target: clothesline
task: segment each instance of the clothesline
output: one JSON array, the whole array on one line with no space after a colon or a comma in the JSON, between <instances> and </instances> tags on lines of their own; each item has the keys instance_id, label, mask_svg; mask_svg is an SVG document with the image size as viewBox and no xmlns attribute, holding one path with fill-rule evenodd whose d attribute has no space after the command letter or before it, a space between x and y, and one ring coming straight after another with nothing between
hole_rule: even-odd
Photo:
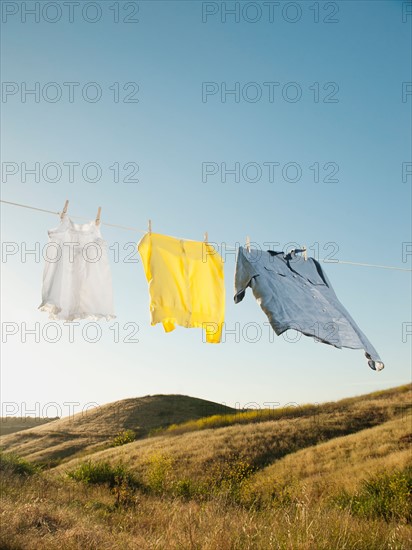
<instances>
[{"instance_id":1,"label":"clothesline","mask_svg":"<svg viewBox=\"0 0 412 550\"><path fill-rule=\"evenodd\" d=\"M320 262L328 263L343 264L367 267L403 271L412 272L412 269L393 266L382 265L359 262L354 262L335 259L333 260L323 259L319 259ZM3 203L15 206L60 216L61 212L57 211L53 211L45 209L4 200L0 200L1 203ZM135 232L146 233L147 230L105 222L99 222L103 225L107 226ZM70 215L72 219L88 220L88 218ZM225 250L237 250L236 246L225 246ZM220 249L222 245L218 245Z\"/></svg>"},{"instance_id":2,"label":"clothesline","mask_svg":"<svg viewBox=\"0 0 412 550\"><path fill-rule=\"evenodd\" d=\"M60 216L62 212L58 211L53 211L49 210L22 204L3 200L0 200L1 203L9 204L15 206L34 210L52 214ZM109 226L131 231L136 232L140 232L144 233L147 231L131 227L121 226L123 225L112 224L105 222L100 222L101 225ZM89 219L84 217L78 216L70 215L70 218L85 220Z\"/></svg>"}]
</instances>

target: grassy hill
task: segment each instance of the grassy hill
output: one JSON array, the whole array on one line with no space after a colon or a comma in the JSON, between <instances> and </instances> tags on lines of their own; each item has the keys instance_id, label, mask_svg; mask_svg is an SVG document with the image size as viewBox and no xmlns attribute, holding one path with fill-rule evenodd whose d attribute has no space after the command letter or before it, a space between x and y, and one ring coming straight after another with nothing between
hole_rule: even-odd
<instances>
[{"instance_id":1,"label":"grassy hill","mask_svg":"<svg viewBox=\"0 0 412 550\"><path fill-rule=\"evenodd\" d=\"M183 431L182 433L177 429L160 435L139 440L120 447L111 448L95 452L92 456L93 460L106 461L114 464L120 460L139 475L145 477L153 468L153 461L173 464L173 478L170 483L191 478L192 484L210 484L210 478L214 478L218 469L224 470L242 464L253 471L262 469L283 457L312 446L377 426L395 418L405 419L404 426L408 425L407 419L412 419L412 386L404 386L396 389L312 407L307 406L284 411L276 412L275 420L268 414L257 418L253 411L232 416L222 415L221 421L216 420L217 425L224 420L229 424L223 427ZM75 467L83 458L76 458L61 465L61 471ZM248 414L250 422L244 421Z\"/></svg>"},{"instance_id":2,"label":"grassy hill","mask_svg":"<svg viewBox=\"0 0 412 550\"><path fill-rule=\"evenodd\" d=\"M130 398L100 406L72 416L60 419L16 433L0 437L0 448L6 451L12 451L22 456L27 456L34 461L46 463L55 463L62 459L80 453L84 454L108 446L119 433L125 430L131 430L136 438L146 436L151 430L169 426L168 425L219 413L233 413L237 411L224 405L201 399L180 395L154 395L137 398Z\"/></svg>"},{"instance_id":3,"label":"grassy hill","mask_svg":"<svg viewBox=\"0 0 412 550\"><path fill-rule=\"evenodd\" d=\"M386 549L409 550L412 544L412 385L400 387L317 406L308 405L276 411L218 411L212 402L206 418L199 409L203 401L181 396L155 396L121 402L129 405L118 423L113 421L113 404L104 407L104 421L94 413L88 420L77 418L77 432L66 431L71 442L75 432L90 441L90 427L105 429L103 441L82 447L86 455L67 454L65 462L43 471L36 469L35 461L48 455L41 445L48 442L47 435L36 437L37 445L24 447L23 438L8 436L9 450L25 449L27 460L8 454L0 455L1 485L0 513L2 520L0 547L9 550L28 548L35 550L68 549L155 549L243 550L282 549L326 550L339 549L375 550ZM116 447L102 448L119 428L140 429L140 439ZM32 429L35 433L52 428L52 424ZM141 404L140 414L135 413L132 402Z\"/></svg>"},{"instance_id":4,"label":"grassy hill","mask_svg":"<svg viewBox=\"0 0 412 550\"><path fill-rule=\"evenodd\" d=\"M268 501L280 495L295 498L303 492L310 497L319 498L344 491L355 492L360 480L369 478L374 475L395 470L402 470L412 465L412 417L402 416L369 429L364 429L357 433L333 439L321 444L308 447L288 455L257 472L250 481L246 497L248 496L259 502Z\"/></svg>"}]
</instances>

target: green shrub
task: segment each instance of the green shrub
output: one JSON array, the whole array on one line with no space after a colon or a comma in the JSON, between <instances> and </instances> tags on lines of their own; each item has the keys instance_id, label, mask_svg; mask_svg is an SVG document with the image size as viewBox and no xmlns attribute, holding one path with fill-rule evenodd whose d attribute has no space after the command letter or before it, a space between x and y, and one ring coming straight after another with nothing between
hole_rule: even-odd
<instances>
[{"instance_id":1,"label":"green shrub","mask_svg":"<svg viewBox=\"0 0 412 550\"><path fill-rule=\"evenodd\" d=\"M230 500L237 503L242 499L242 495L245 490L251 475L254 471L254 467L245 459L236 455L231 455L222 460L217 460L211 463L207 469L206 477L207 485L209 488L209 496L218 495L223 495Z\"/></svg>"},{"instance_id":2,"label":"green shrub","mask_svg":"<svg viewBox=\"0 0 412 550\"><path fill-rule=\"evenodd\" d=\"M198 489L191 479L182 479L174 482L173 485L173 494L184 499L189 499L194 497L198 493Z\"/></svg>"},{"instance_id":3,"label":"green shrub","mask_svg":"<svg viewBox=\"0 0 412 550\"><path fill-rule=\"evenodd\" d=\"M112 465L108 462L101 461L99 462L93 462L90 460L82 463L75 469L66 473L72 479L88 484L106 484L112 488L126 482L130 486L136 487L141 485L140 484L133 474L127 470L123 464Z\"/></svg>"},{"instance_id":4,"label":"green shrub","mask_svg":"<svg viewBox=\"0 0 412 550\"><path fill-rule=\"evenodd\" d=\"M367 480L364 480L359 491L352 495L346 492L341 493L335 500L339 507L344 508L348 508L353 514L369 518L382 518L387 521L404 519L407 523L412 523L412 467L408 467L403 470L396 470L390 473L383 473Z\"/></svg>"},{"instance_id":5,"label":"green shrub","mask_svg":"<svg viewBox=\"0 0 412 550\"><path fill-rule=\"evenodd\" d=\"M112 441L111 444L112 447L120 446L135 441L136 437L136 433L132 430L128 429L129 430L123 430L118 433Z\"/></svg>"},{"instance_id":6,"label":"green shrub","mask_svg":"<svg viewBox=\"0 0 412 550\"><path fill-rule=\"evenodd\" d=\"M37 465L33 464L13 453L6 453L0 452L0 472L4 473L8 472L19 475L26 476L32 475L40 471L40 469Z\"/></svg>"},{"instance_id":7,"label":"green shrub","mask_svg":"<svg viewBox=\"0 0 412 550\"><path fill-rule=\"evenodd\" d=\"M128 507L137 503L135 495L137 489L145 490L143 486L137 478L122 464L118 464L114 466L107 462L92 462L90 460L81 464L74 470L65 473L72 479L88 484L107 485L115 497L114 507Z\"/></svg>"},{"instance_id":8,"label":"green shrub","mask_svg":"<svg viewBox=\"0 0 412 550\"><path fill-rule=\"evenodd\" d=\"M156 493L162 493L167 491L171 485L171 476L174 462L173 458L168 455L160 453L155 453L150 456L146 473L146 482L149 489Z\"/></svg>"}]
</instances>

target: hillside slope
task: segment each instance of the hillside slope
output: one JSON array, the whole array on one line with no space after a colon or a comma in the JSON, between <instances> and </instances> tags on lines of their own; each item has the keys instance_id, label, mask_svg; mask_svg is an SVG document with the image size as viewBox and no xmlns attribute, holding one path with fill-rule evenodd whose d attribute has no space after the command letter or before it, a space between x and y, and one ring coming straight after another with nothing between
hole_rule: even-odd
<instances>
[{"instance_id":1,"label":"hillside slope","mask_svg":"<svg viewBox=\"0 0 412 550\"><path fill-rule=\"evenodd\" d=\"M27 456L36 461L45 462L55 461L78 453L108 445L113 438L122 430L129 429L134 431L137 437L141 437L149 433L152 429L220 413L233 413L237 411L224 405L205 400L182 395L154 395L137 398L125 399L88 410L70 417L59 419L40 426L0 437L0 448L5 451L12 451L22 456Z\"/></svg>"},{"instance_id":2,"label":"hillside slope","mask_svg":"<svg viewBox=\"0 0 412 550\"><path fill-rule=\"evenodd\" d=\"M389 473L412 465L412 415L401 415L395 419L357 433L333 439L324 443L306 448L288 455L255 473L251 478L248 490L249 497L255 501L268 502L279 495L298 498L298 495L317 499L330 496L344 490L351 492L357 489L361 481L381 473Z\"/></svg>"},{"instance_id":3,"label":"hillside slope","mask_svg":"<svg viewBox=\"0 0 412 550\"><path fill-rule=\"evenodd\" d=\"M133 550L139 548L247 550L299 548L310 550L353 549L363 550L410 549L412 537L412 505L410 498L412 487L411 447L412 441L412 389L410 385L314 407L302 407L294 416L289 413L274 420L264 414L264 420L242 414L238 423L223 415L206 428L204 423L185 425L179 430L159 434L81 457L73 458L55 467L41 471L30 463L13 455L0 455L1 485L0 514L2 521L0 549L28 548L36 550L72 549L76 548ZM41 448L28 457L33 461L47 451Z\"/></svg>"},{"instance_id":4,"label":"hillside slope","mask_svg":"<svg viewBox=\"0 0 412 550\"><path fill-rule=\"evenodd\" d=\"M0 435L8 435L20 431L25 430L45 424L55 420L55 418L14 417L7 416L9 417L0 417Z\"/></svg>"},{"instance_id":5,"label":"hillside slope","mask_svg":"<svg viewBox=\"0 0 412 550\"><path fill-rule=\"evenodd\" d=\"M102 460L114 463L120 461L144 476L158 457L173 463L173 473L178 478L189 477L206 480L216 471L216 464L220 465L243 462L257 471L286 456L302 449L377 426L390 420L411 418L412 406L411 400L412 392L411 386L404 386L395 391L381 392L362 398L347 400L336 403L333 409L329 405L320 407L316 414L312 413L305 417L272 420L263 422L232 425L220 428L208 429L175 435L163 435L143 439L123 446L94 453L92 457L93 461ZM56 469L66 470L77 465L80 460L74 459Z\"/></svg>"}]
</instances>

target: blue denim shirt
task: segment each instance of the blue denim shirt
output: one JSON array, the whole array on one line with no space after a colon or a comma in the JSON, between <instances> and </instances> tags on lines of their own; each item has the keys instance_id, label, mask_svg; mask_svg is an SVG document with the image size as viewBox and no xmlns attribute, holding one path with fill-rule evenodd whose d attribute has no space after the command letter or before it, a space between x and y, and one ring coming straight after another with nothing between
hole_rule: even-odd
<instances>
[{"instance_id":1,"label":"blue denim shirt","mask_svg":"<svg viewBox=\"0 0 412 550\"><path fill-rule=\"evenodd\" d=\"M286 255L282 252L250 250L240 247L237 256L235 276L235 303L239 303L244 297L246 288L250 286L256 299L267 316L274 331L279 335L289 329L294 329L308 336L312 336L322 342L341 348L364 349L368 364L374 371L383 369L384 365L375 349L338 299L331 284L318 261L310 257L307 261L292 252Z\"/></svg>"}]
</instances>

